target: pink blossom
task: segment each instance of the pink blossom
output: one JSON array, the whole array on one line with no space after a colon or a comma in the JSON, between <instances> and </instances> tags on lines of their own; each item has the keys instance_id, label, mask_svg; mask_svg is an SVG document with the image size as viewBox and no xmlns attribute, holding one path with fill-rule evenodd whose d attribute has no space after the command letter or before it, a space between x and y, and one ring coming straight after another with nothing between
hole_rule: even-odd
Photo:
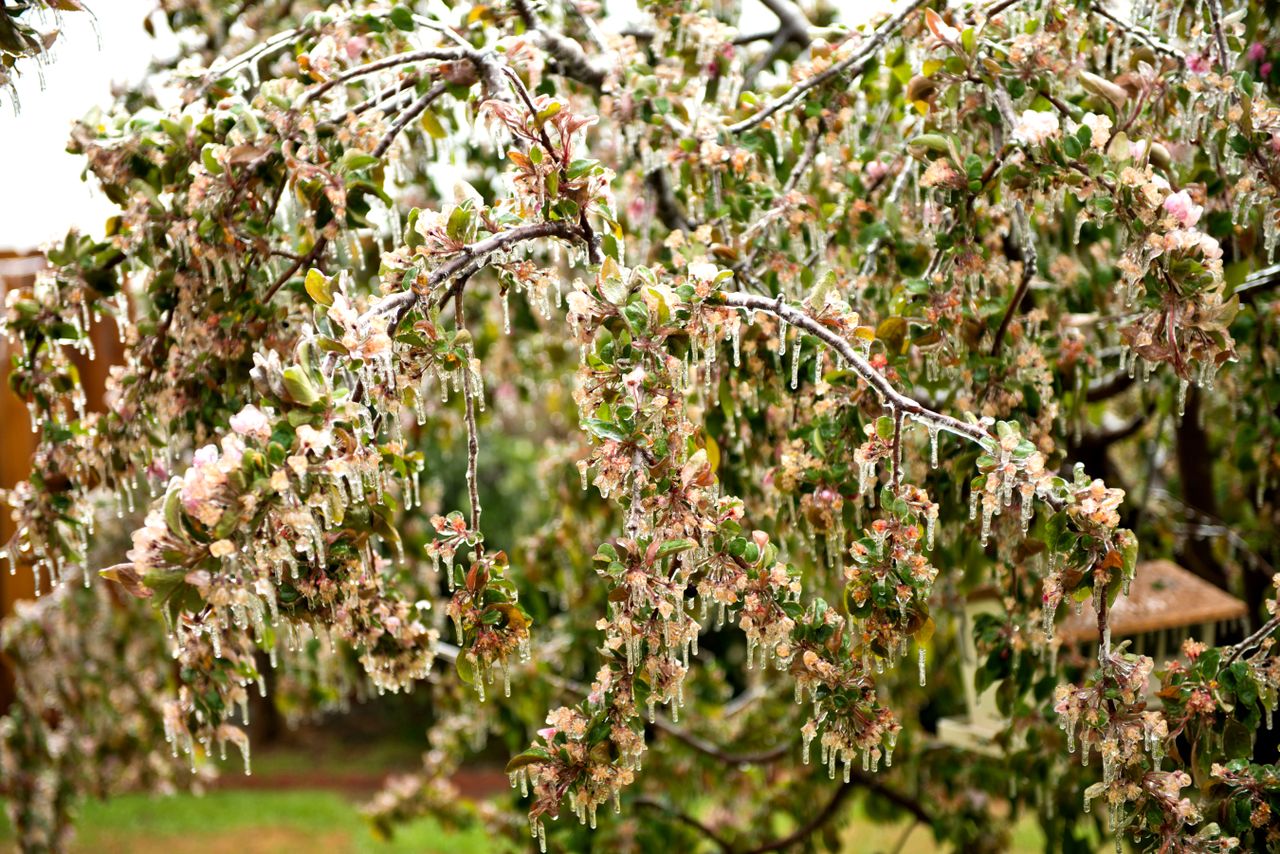
<instances>
[{"instance_id":1,"label":"pink blossom","mask_svg":"<svg viewBox=\"0 0 1280 854\"><path fill-rule=\"evenodd\" d=\"M1211 65L1206 55L1189 55L1186 60L1187 68L1194 73L1199 74L1205 74L1211 70Z\"/></svg>"},{"instance_id":2,"label":"pink blossom","mask_svg":"<svg viewBox=\"0 0 1280 854\"><path fill-rule=\"evenodd\" d=\"M549 743L552 741L558 732L557 727L546 727L537 730L537 735L541 737Z\"/></svg>"},{"instance_id":3,"label":"pink blossom","mask_svg":"<svg viewBox=\"0 0 1280 854\"><path fill-rule=\"evenodd\" d=\"M1260 76L1264 78L1270 76L1273 65L1271 62L1267 62L1260 65L1259 72Z\"/></svg>"},{"instance_id":4,"label":"pink blossom","mask_svg":"<svg viewBox=\"0 0 1280 854\"><path fill-rule=\"evenodd\" d=\"M1264 45L1259 42L1254 42L1249 47L1247 51L1247 58L1251 61L1257 62L1263 59L1266 53Z\"/></svg>"},{"instance_id":5,"label":"pink blossom","mask_svg":"<svg viewBox=\"0 0 1280 854\"><path fill-rule=\"evenodd\" d=\"M879 159L870 161L864 165L863 170L864 175L873 183L880 181L889 171L889 167Z\"/></svg>"},{"instance_id":6,"label":"pink blossom","mask_svg":"<svg viewBox=\"0 0 1280 854\"><path fill-rule=\"evenodd\" d=\"M269 438L271 432L270 419L254 405L250 404L246 406L230 419L230 426L235 433L245 436L251 436L264 440Z\"/></svg>"},{"instance_id":7,"label":"pink blossom","mask_svg":"<svg viewBox=\"0 0 1280 854\"><path fill-rule=\"evenodd\" d=\"M362 36L356 36L347 40L344 46L347 56L351 59L358 59L368 47L368 40Z\"/></svg>"},{"instance_id":8,"label":"pink blossom","mask_svg":"<svg viewBox=\"0 0 1280 854\"><path fill-rule=\"evenodd\" d=\"M1168 196L1164 202L1164 209L1184 228L1190 228L1198 222L1203 211L1203 207L1195 204L1186 190L1182 190Z\"/></svg>"}]
</instances>

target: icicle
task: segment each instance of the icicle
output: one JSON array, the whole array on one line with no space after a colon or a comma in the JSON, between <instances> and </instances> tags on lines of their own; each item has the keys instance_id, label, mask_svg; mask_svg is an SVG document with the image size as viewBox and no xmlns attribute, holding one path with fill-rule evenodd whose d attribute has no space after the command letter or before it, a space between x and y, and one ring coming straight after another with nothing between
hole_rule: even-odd
<instances>
[{"instance_id":1,"label":"icicle","mask_svg":"<svg viewBox=\"0 0 1280 854\"><path fill-rule=\"evenodd\" d=\"M799 370L802 352L802 339L800 335L797 335L797 340L795 343L792 355L790 384L790 388L794 390L798 388Z\"/></svg>"},{"instance_id":2,"label":"icicle","mask_svg":"<svg viewBox=\"0 0 1280 854\"><path fill-rule=\"evenodd\" d=\"M926 652L923 646L918 647L918 667L919 683L921 687L925 687L927 682L926 675Z\"/></svg>"}]
</instances>

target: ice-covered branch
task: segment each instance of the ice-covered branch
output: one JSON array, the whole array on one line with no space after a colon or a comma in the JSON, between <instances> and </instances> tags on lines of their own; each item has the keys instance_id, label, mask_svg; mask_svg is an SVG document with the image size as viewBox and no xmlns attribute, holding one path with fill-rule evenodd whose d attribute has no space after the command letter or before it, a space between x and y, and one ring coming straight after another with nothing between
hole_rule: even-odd
<instances>
[{"instance_id":1,"label":"ice-covered branch","mask_svg":"<svg viewBox=\"0 0 1280 854\"><path fill-rule=\"evenodd\" d=\"M902 29L912 14L925 4L926 0L911 0L880 26L849 56L818 73L799 82L785 93L767 104L751 116L728 127L730 133L740 133L758 126L775 113L797 102L805 93L846 72L859 74L869 61L888 39Z\"/></svg>"},{"instance_id":2,"label":"ice-covered branch","mask_svg":"<svg viewBox=\"0 0 1280 854\"><path fill-rule=\"evenodd\" d=\"M842 356L863 380L874 389L888 407L927 425L962 437L986 447L990 446L994 439L984 428L932 410L900 392L862 355L844 338L803 311L789 304L781 297L776 299L745 293L726 293L722 298L727 305L771 314L817 338Z\"/></svg>"}]
</instances>

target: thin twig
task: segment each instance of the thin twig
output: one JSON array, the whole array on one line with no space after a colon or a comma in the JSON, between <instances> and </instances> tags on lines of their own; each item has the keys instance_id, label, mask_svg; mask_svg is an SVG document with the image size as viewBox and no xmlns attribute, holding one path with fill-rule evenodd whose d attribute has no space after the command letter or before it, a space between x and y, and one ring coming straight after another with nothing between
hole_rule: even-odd
<instances>
[{"instance_id":1,"label":"thin twig","mask_svg":"<svg viewBox=\"0 0 1280 854\"><path fill-rule=\"evenodd\" d=\"M1111 22L1123 33L1133 39L1140 42L1153 50L1176 60L1180 66L1186 66L1186 54L1182 51L1163 41L1145 29L1134 23L1123 19L1111 12L1101 3L1095 3L1089 8L1096 14Z\"/></svg>"},{"instance_id":2,"label":"thin twig","mask_svg":"<svg viewBox=\"0 0 1280 854\"><path fill-rule=\"evenodd\" d=\"M328 238L322 235L316 241L313 247L306 255L299 257L276 279L263 296L263 302L269 302L273 297L304 265L309 266L314 265L327 247Z\"/></svg>"},{"instance_id":3,"label":"thin twig","mask_svg":"<svg viewBox=\"0 0 1280 854\"><path fill-rule=\"evenodd\" d=\"M394 102L407 90L415 86L420 79L418 74L412 73L407 75L401 80L346 111L343 116L359 115L375 107L383 107ZM331 123L335 123L343 117L339 116L331 119Z\"/></svg>"},{"instance_id":4,"label":"thin twig","mask_svg":"<svg viewBox=\"0 0 1280 854\"><path fill-rule=\"evenodd\" d=\"M1258 646L1280 627L1280 614L1277 614L1265 623L1255 632L1247 637L1239 643L1229 648L1230 652L1223 662L1224 666L1230 665L1248 651Z\"/></svg>"},{"instance_id":5,"label":"thin twig","mask_svg":"<svg viewBox=\"0 0 1280 854\"><path fill-rule=\"evenodd\" d=\"M699 832L717 845L722 851L729 852L733 850L730 844L713 830L703 823L689 815L649 796L639 796L632 802L637 806L658 810L667 814L677 821Z\"/></svg>"},{"instance_id":6,"label":"thin twig","mask_svg":"<svg viewBox=\"0 0 1280 854\"><path fill-rule=\"evenodd\" d=\"M1025 298L1031 282L1037 272L1037 253L1028 217L1021 201L1015 203L1014 219L1015 227L1018 233L1019 245L1023 258L1023 267L1019 282L996 331L991 350L992 356L999 356L1002 349L1005 335L1019 306Z\"/></svg>"},{"instance_id":7,"label":"thin twig","mask_svg":"<svg viewBox=\"0 0 1280 854\"><path fill-rule=\"evenodd\" d=\"M371 156L380 157L386 152L403 129L420 114L446 90L446 84L442 81L435 84L401 113L373 151Z\"/></svg>"},{"instance_id":8,"label":"thin twig","mask_svg":"<svg viewBox=\"0 0 1280 854\"><path fill-rule=\"evenodd\" d=\"M815 75L802 81L749 117L728 127L727 132L735 134L757 127L775 113L799 100L804 93L848 71L857 74L863 70L873 54L881 48L888 39L902 28L912 13L925 4L926 0L912 0L873 32L871 36L861 45L859 50Z\"/></svg>"},{"instance_id":9,"label":"thin twig","mask_svg":"<svg viewBox=\"0 0 1280 854\"><path fill-rule=\"evenodd\" d=\"M840 354L860 377L877 392L886 405L920 421L987 447L993 440L992 436L982 427L934 411L896 390L883 375L877 370L841 336L812 318L806 313L786 303L782 298L774 299L747 293L729 293L722 296L726 305L769 313L812 335Z\"/></svg>"},{"instance_id":10,"label":"thin twig","mask_svg":"<svg viewBox=\"0 0 1280 854\"><path fill-rule=\"evenodd\" d=\"M785 211L788 197L797 186L801 178L815 160L819 144L824 128L819 119L819 126L810 136L800 157L770 208L743 232L740 239L746 239ZM754 241L745 259L735 267L735 272L751 270L762 246L763 241Z\"/></svg>"},{"instance_id":11,"label":"thin twig","mask_svg":"<svg viewBox=\"0 0 1280 854\"><path fill-rule=\"evenodd\" d=\"M655 728L673 737L699 752L733 766L767 764L777 761L791 752L795 744L787 743L765 750L742 753L729 753L722 748L695 735L658 716L654 720L653 724Z\"/></svg>"},{"instance_id":12,"label":"thin twig","mask_svg":"<svg viewBox=\"0 0 1280 854\"><path fill-rule=\"evenodd\" d=\"M341 73L307 92L302 101L303 106L314 101L335 87L361 77L386 69L422 61L455 61L466 59L479 64L479 57L476 52L459 49L448 49L434 48L400 53L355 67Z\"/></svg>"},{"instance_id":13,"label":"thin twig","mask_svg":"<svg viewBox=\"0 0 1280 854\"><path fill-rule=\"evenodd\" d=\"M1231 69L1227 44L1223 27L1223 15L1221 0L1208 0L1208 3L1218 57L1223 73L1229 73Z\"/></svg>"}]
</instances>

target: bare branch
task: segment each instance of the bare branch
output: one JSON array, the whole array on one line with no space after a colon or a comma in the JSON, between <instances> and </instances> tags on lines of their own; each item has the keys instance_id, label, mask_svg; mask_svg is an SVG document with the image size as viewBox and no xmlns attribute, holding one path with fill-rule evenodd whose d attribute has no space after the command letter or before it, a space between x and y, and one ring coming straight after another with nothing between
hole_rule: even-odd
<instances>
[{"instance_id":1,"label":"bare branch","mask_svg":"<svg viewBox=\"0 0 1280 854\"><path fill-rule=\"evenodd\" d=\"M992 356L999 356L1003 346L1004 339L1013 317L1026 295L1032 280L1037 272L1037 252L1028 216L1021 201L1015 203L1014 222L1018 237L1023 263L1022 275L994 336L991 352Z\"/></svg>"},{"instance_id":2,"label":"bare branch","mask_svg":"<svg viewBox=\"0 0 1280 854\"><path fill-rule=\"evenodd\" d=\"M907 4L876 29L855 53L832 65L812 77L805 79L749 117L728 127L726 131L736 134L758 126L775 113L795 103L806 92L846 72L857 74L863 70L870 59L890 37L898 32L916 10L925 4L928 0L911 0Z\"/></svg>"},{"instance_id":3,"label":"bare branch","mask_svg":"<svg viewBox=\"0 0 1280 854\"><path fill-rule=\"evenodd\" d=\"M692 828L702 834L717 845L722 851L729 852L733 850L731 845L708 826L689 815L649 796L641 796L632 801L635 805L657 810L666 813L675 820Z\"/></svg>"},{"instance_id":4,"label":"bare branch","mask_svg":"<svg viewBox=\"0 0 1280 854\"><path fill-rule=\"evenodd\" d=\"M299 257L276 279L263 296L263 301L267 302L305 265L310 266L314 265L324 252L329 240L323 235L318 238L310 251L304 256Z\"/></svg>"},{"instance_id":5,"label":"bare branch","mask_svg":"<svg viewBox=\"0 0 1280 854\"><path fill-rule=\"evenodd\" d=\"M1247 637L1239 643L1229 648L1230 652L1223 662L1224 666L1232 664L1243 655L1262 644L1266 639L1280 627L1280 614L1277 614L1265 623L1255 632Z\"/></svg>"},{"instance_id":6,"label":"bare branch","mask_svg":"<svg viewBox=\"0 0 1280 854\"><path fill-rule=\"evenodd\" d=\"M1181 67L1186 65L1186 56L1184 52L1163 41L1139 25L1121 18L1107 9L1103 3L1094 3L1090 8L1096 14L1113 23L1120 32L1150 48L1154 51L1176 60Z\"/></svg>"},{"instance_id":7,"label":"bare branch","mask_svg":"<svg viewBox=\"0 0 1280 854\"><path fill-rule=\"evenodd\" d=\"M733 766L767 764L777 761L795 749L793 743L786 743L767 750L743 753L732 753L681 728L661 717L655 717L653 724L659 730L672 736L698 752Z\"/></svg>"},{"instance_id":8,"label":"bare branch","mask_svg":"<svg viewBox=\"0 0 1280 854\"><path fill-rule=\"evenodd\" d=\"M786 303L781 297L774 299L746 293L729 293L722 296L726 305L769 313L781 318L819 339L842 356L860 377L877 392L886 405L923 423L934 425L939 429L962 437L986 447L993 441L991 435L982 427L933 411L896 390L883 375L877 370L841 336L812 318L804 312Z\"/></svg>"},{"instance_id":9,"label":"bare branch","mask_svg":"<svg viewBox=\"0 0 1280 854\"><path fill-rule=\"evenodd\" d=\"M513 5L533 40L555 60L559 74L598 89L602 87L609 71L602 63L589 57L578 42L559 33L542 27L527 0L513 0Z\"/></svg>"},{"instance_id":10,"label":"bare branch","mask_svg":"<svg viewBox=\"0 0 1280 854\"><path fill-rule=\"evenodd\" d=\"M372 156L381 157L389 148L402 130L421 113L445 91L446 86L445 82L437 82L398 116L396 120L372 152Z\"/></svg>"},{"instance_id":11,"label":"bare branch","mask_svg":"<svg viewBox=\"0 0 1280 854\"><path fill-rule=\"evenodd\" d=\"M478 52L459 48L450 49L434 48L396 54L349 69L308 91L301 102L303 106L311 103L335 87L379 71L417 62L430 61L451 61L470 60L478 66L483 63L483 59Z\"/></svg>"},{"instance_id":12,"label":"bare branch","mask_svg":"<svg viewBox=\"0 0 1280 854\"><path fill-rule=\"evenodd\" d=\"M1221 0L1208 0L1208 4L1219 62L1224 74L1230 72L1232 67L1223 26L1223 14Z\"/></svg>"}]
</instances>

